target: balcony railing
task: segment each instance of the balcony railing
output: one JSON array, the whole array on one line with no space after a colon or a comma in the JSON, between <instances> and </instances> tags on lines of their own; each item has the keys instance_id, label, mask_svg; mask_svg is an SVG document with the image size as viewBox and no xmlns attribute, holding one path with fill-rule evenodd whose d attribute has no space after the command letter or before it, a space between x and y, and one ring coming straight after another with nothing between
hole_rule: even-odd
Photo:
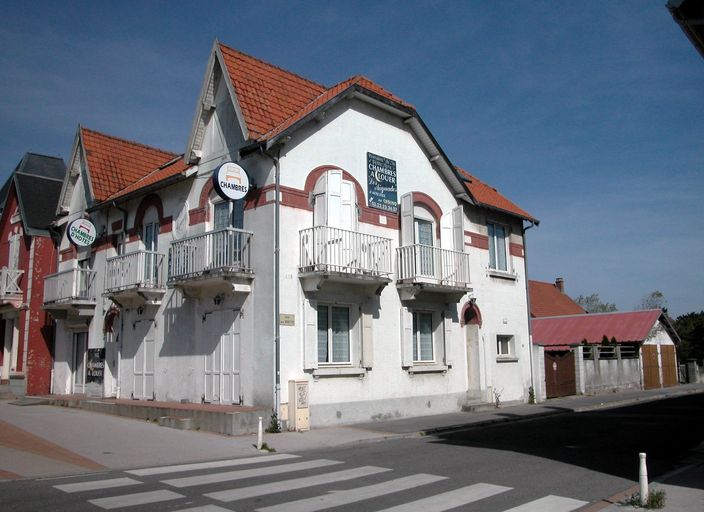
<instances>
[{"instance_id":1,"label":"balcony railing","mask_svg":"<svg viewBox=\"0 0 704 512\"><path fill-rule=\"evenodd\" d=\"M407 281L428 282L439 285L453 287L467 287L470 283L470 262L468 253L453 251L430 246L416 244L397 248L398 281Z\"/></svg>"},{"instance_id":2,"label":"balcony railing","mask_svg":"<svg viewBox=\"0 0 704 512\"><path fill-rule=\"evenodd\" d=\"M76 301L95 301L93 285L96 274L94 270L75 268L46 276L44 283L44 304L63 303L70 303Z\"/></svg>"},{"instance_id":3,"label":"balcony railing","mask_svg":"<svg viewBox=\"0 0 704 512\"><path fill-rule=\"evenodd\" d=\"M194 278L198 277L204 274L216 272L252 273L251 260L251 240L254 233L234 228L225 228L171 242L171 247L169 253L169 282Z\"/></svg>"},{"instance_id":4,"label":"balcony railing","mask_svg":"<svg viewBox=\"0 0 704 512\"><path fill-rule=\"evenodd\" d=\"M358 232L324 226L317 226L300 231L300 269L301 273L320 272L334 272L378 276L388 276L392 271L392 259L391 240L386 238Z\"/></svg>"},{"instance_id":5,"label":"balcony railing","mask_svg":"<svg viewBox=\"0 0 704 512\"><path fill-rule=\"evenodd\" d=\"M165 255L155 252L142 250L107 259L106 280L105 288L107 292L113 293L136 288L150 288L155 289L164 288L163 266Z\"/></svg>"},{"instance_id":6,"label":"balcony railing","mask_svg":"<svg viewBox=\"0 0 704 512\"><path fill-rule=\"evenodd\" d=\"M22 291L20 285L21 278L24 272L23 270L12 269L3 266L0 270L0 297L17 296L22 295Z\"/></svg>"}]
</instances>

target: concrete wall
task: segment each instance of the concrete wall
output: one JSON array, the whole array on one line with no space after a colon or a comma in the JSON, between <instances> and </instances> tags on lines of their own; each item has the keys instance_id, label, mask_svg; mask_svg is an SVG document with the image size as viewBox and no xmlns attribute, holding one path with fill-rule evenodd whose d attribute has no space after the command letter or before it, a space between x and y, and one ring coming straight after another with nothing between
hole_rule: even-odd
<instances>
[{"instance_id":1,"label":"concrete wall","mask_svg":"<svg viewBox=\"0 0 704 512\"><path fill-rule=\"evenodd\" d=\"M602 359L598 357L598 347L594 345L593 349L597 355L592 359L583 358L583 347L578 347L584 375L584 394L595 393L610 391L641 388L641 366L639 358L621 358L620 347L616 347L616 359ZM576 364L577 369L580 366Z\"/></svg>"}]
</instances>

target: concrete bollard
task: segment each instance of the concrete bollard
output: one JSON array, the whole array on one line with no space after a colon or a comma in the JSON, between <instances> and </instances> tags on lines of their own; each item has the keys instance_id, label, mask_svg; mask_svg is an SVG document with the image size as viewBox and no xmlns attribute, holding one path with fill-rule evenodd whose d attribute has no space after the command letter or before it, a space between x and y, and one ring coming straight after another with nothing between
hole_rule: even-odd
<instances>
[{"instance_id":1,"label":"concrete bollard","mask_svg":"<svg viewBox=\"0 0 704 512\"><path fill-rule=\"evenodd\" d=\"M639 453L640 464L639 465L639 473L640 495L640 502L641 506L645 506L647 504L649 491L648 486L648 480L646 460L646 453Z\"/></svg>"},{"instance_id":2,"label":"concrete bollard","mask_svg":"<svg viewBox=\"0 0 704 512\"><path fill-rule=\"evenodd\" d=\"M257 449L260 450L262 449L263 441L262 419L262 418L263 417L258 417L258 428L257 445Z\"/></svg>"}]
</instances>

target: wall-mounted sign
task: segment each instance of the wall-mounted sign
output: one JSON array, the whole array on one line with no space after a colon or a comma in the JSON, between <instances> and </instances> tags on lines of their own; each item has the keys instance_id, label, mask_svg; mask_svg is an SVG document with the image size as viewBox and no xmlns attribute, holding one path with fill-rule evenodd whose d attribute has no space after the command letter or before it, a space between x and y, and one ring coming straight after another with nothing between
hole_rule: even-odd
<instances>
[{"instance_id":1,"label":"wall-mounted sign","mask_svg":"<svg viewBox=\"0 0 704 512\"><path fill-rule=\"evenodd\" d=\"M372 153L367 153L368 196L368 203L370 207L396 213L398 208L397 193L397 173L395 161Z\"/></svg>"},{"instance_id":2,"label":"wall-mounted sign","mask_svg":"<svg viewBox=\"0 0 704 512\"><path fill-rule=\"evenodd\" d=\"M83 247L90 246L95 241L97 232L95 227L90 220L81 218L73 221L68 225L67 231L69 240L77 246Z\"/></svg>"},{"instance_id":3,"label":"wall-mounted sign","mask_svg":"<svg viewBox=\"0 0 704 512\"><path fill-rule=\"evenodd\" d=\"M105 348L100 348L98 349L87 349L86 366L86 383L94 383L103 384L105 365Z\"/></svg>"},{"instance_id":4,"label":"wall-mounted sign","mask_svg":"<svg viewBox=\"0 0 704 512\"><path fill-rule=\"evenodd\" d=\"M232 162L226 162L216 168L213 174L213 184L216 192L225 200L236 200L244 198L247 194L250 188L249 178L245 170L238 165Z\"/></svg>"},{"instance_id":5,"label":"wall-mounted sign","mask_svg":"<svg viewBox=\"0 0 704 512\"><path fill-rule=\"evenodd\" d=\"M280 325L283 326L295 326L295 315L293 314L280 314Z\"/></svg>"}]
</instances>

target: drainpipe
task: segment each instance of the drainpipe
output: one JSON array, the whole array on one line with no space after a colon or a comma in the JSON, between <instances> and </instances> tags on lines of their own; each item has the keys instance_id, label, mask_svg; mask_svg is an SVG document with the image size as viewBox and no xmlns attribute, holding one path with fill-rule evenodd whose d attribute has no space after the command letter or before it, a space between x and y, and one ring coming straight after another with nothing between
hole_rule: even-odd
<instances>
[{"instance_id":1,"label":"drainpipe","mask_svg":"<svg viewBox=\"0 0 704 512\"><path fill-rule=\"evenodd\" d=\"M532 339L531 312L531 307L529 289L527 255L527 241L526 234L527 230L536 226L537 222L530 221L530 225L523 228L522 233L523 236L524 268L527 308L529 343L530 380L536 402L537 404L537 399L536 390L534 382L533 346Z\"/></svg>"},{"instance_id":2,"label":"drainpipe","mask_svg":"<svg viewBox=\"0 0 704 512\"><path fill-rule=\"evenodd\" d=\"M116 388L115 390L116 398L121 398L121 376L120 372L121 368L121 356L124 332L124 311L120 311L120 322L119 345L117 348L116 377ZM123 226L122 224L123 237L126 237L127 233L127 229L128 211L124 208L118 206L113 200L111 206L123 213Z\"/></svg>"}]
</instances>

